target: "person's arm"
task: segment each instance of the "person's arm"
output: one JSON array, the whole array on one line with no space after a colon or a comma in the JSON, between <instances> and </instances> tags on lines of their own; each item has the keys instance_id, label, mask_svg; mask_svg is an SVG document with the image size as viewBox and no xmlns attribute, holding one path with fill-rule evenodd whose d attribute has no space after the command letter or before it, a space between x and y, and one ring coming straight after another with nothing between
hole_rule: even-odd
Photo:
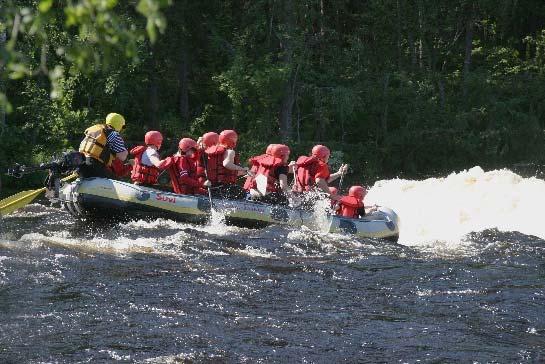
<instances>
[{"instance_id":1,"label":"person's arm","mask_svg":"<svg viewBox=\"0 0 545 364\"><path fill-rule=\"evenodd\" d=\"M190 164L185 158L180 161L178 167L180 175L180 181L185 185L192 187L207 187L206 182L204 184L200 182L197 178L190 177Z\"/></svg>"},{"instance_id":2,"label":"person's arm","mask_svg":"<svg viewBox=\"0 0 545 364\"><path fill-rule=\"evenodd\" d=\"M118 159L122 162L124 162L128 156L128 152L123 139L117 131L111 131L107 138L107 143L111 151L115 156Z\"/></svg>"},{"instance_id":3,"label":"person's arm","mask_svg":"<svg viewBox=\"0 0 545 364\"><path fill-rule=\"evenodd\" d=\"M159 158L150 159L155 166L161 170L164 170L169 168L174 162L174 158L171 156L164 159L165 160L160 160L158 164L155 164L154 159L158 159Z\"/></svg>"},{"instance_id":4,"label":"person's arm","mask_svg":"<svg viewBox=\"0 0 545 364\"><path fill-rule=\"evenodd\" d=\"M151 162L155 167L160 168L162 167L164 161L160 160L158 153L156 153L151 155L150 154L149 158Z\"/></svg>"},{"instance_id":5,"label":"person's arm","mask_svg":"<svg viewBox=\"0 0 545 364\"><path fill-rule=\"evenodd\" d=\"M117 159L118 159L122 162L123 162L127 159L128 153L127 149L126 151L125 149L124 151L116 153L115 155Z\"/></svg>"},{"instance_id":6,"label":"person's arm","mask_svg":"<svg viewBox=\"0 0 545 364\"><path fill-rule=\"evenodd\" d=\"M240 174L238 175L243 175L247 173L250 174L249 168L240 166L240 165L235 164L234 159L235 161L235 151L231 149L226 151L225 156L223 162L223 166L228 169L231 170L236 171Z\"/></svg>"},{"instance_id":7,"label":"person's arm","mask_svg":"<svg viewBox=\"0 0 545 364\"><path fill-rule=\"evenodd\" d=\"M315 179L315 185L321 190L329 196L330 194L330 193L327 181L324 179L319 177Z\"/></svg>"},{"instance_id":8,"label":"person's arm","mask_svg":"<svg viewBox=\"0 0 545 364\"><path fill-rule=\"evenodd\" d=\"M330 175L327 181L327 183L331 183L332 182L338 178L346 173L348 169L348 165L344 164L342 164L338 171Z\"/></svg>"}]
</instances>

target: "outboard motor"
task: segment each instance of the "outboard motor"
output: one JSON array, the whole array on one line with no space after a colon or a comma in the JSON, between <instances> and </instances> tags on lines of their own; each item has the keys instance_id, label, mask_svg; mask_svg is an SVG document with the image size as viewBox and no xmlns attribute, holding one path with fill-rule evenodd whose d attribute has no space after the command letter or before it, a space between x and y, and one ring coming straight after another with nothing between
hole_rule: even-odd
<instances>
[{"instance_id":1,"label":"outboard motor","mask_svg":"<svg viewBox=\"0 0 545 364\"><path fill-rule=\"evenodd\" d=\"M44 170L48 170L48 175L44 182L46 189L46 197L50 199L56 199L59 195L60 184L62 176L74 171L85 162L85 157L80 152L74 151L69 151L64 153L58 158L53 159L50 163L43 163L38 166L32 166L30 167L17 164L13 167L8 169L7 174L16 178L22 178L24 175Z\"/></svg>"}]
</instances>

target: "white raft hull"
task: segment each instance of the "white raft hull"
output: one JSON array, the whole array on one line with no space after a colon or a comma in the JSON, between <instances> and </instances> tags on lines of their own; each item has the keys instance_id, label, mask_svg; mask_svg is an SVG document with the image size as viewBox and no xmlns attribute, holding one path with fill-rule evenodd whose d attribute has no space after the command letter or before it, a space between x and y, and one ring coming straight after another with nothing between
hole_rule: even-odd
<instances>
[{"instance_id":1,"label":"white raft hull","mask_svg":"<svg viewBox=\"0 0 545 364\"><path fill-rule=\"evenodd\" d=\"M74 216L84 218L88 217L115 216L163 217L196 222L204 222L210 217L210 204L207 196L181 195L119 181L101 178L91 178L78 180L62 187L59 194L59 198L63 206ZM314 214L309 212L291 208L241 200L223 200L213 199L214 209L225 215L228 222L253 226L262 226L270 224L277 224L314 227L317 223ZM376 212L361 219L350 219L337 216L329 216L322 224L321 229L329 232L353 234L362 237L379 238L397 241L399 233L398 218L394 211L386 208L381 208Z\"/></svg>"}]
</instances>

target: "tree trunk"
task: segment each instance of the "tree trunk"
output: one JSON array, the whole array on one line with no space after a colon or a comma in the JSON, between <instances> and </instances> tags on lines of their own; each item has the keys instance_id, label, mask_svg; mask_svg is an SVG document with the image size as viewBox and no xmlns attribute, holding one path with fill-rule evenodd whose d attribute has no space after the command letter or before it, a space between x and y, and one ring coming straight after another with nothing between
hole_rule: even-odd
<instances>
[{"instance_id":1,"label":"tree trunk","mask_svg":"<svg viewBox=\"0 0 545 364\"><path fill-rule=\"evenodd\" d=\"M6 113L5 108L1 103L0 105L0 135L2 134L3 130L6 125ZM4 73L4 66L2 66L0 70L0 94L4 94L5 96L6 90L4 80L2 76ZM0 34L0 50L5 44L7 39L7 35L5 30L3 30Z\"/></svg>"},{"instance_id":2,"label":"tree trunk","mask_svg":"<svg viewBox=\"0 0 545 364\"><path fill-rule=\"evenodd\" d=\"M440 104L442 108L445 108L446 103L445 92L445 88L443 80L441 75L439 75L438 78L437 82L438 86L440 100Z\"/></svg>"},{"instance_id":3,"label":"tree trunk","mask_svg":"<svg viewBox=\"0 0 545 364\"><path fill-rule=\"evenodd\" d=\"M424 47L423 43L424 35L423 12L423 8L422 1L419 1L418 6L418 18L419 36L418 47L419 45L418 54L418 62L420 70L422 70L423 66L423 57Z\"/></svg>"},{"instance_id":4,"label":"tree trunk","mask_svg":"<svg viewBox=\"0 0 545 364\"><path fill-rule=\"evenodd\" d=\"M416 70L417 60L416 48L416 44L414 38L414 36L412 32L409 32L408 35L408 41L410 49L411 61L412 71Z\"/></svg>"},{"instance_id":5,"label":"tree trunk","mask_svg":"<svg viewBox=\"0 0 545 364\"><path fill-rule=\"evenodd\" d=\"M466 24L465 51L465 55L463 71L463 95L467 96L468 77L469 77L471 62L473 42L474 28L474 21L475 17L474 10L474 6L471 6L468 19L467 18Z\"/></svg>"},{"instance_id":6,"label":"tree trunk","mask_svg":"<svg viewBox=\"0 0 545 364\"><path fill-rule=\"evenodd\" d=\"M283 53L283 63L291 70L290 75L285 86L284 96L280 108L279 118L280 134L284 143L292 138L292 114L295 97L295 88L298 68L295 67L293 63L294 46L293 41L290 36L295 32L295 12L293 0L285 0L283 10L285 23L288 34L281 42L281 46Z\"/></svg>"},{"instance_id":7,"label":"tree trunk","mask_svg":"<svg viewBox=\"0 0 545 364\"><path fill-rule=\"evenodd\" d=\"M390 74L386 74L384 78L383 91L383 98L384 106L382 118L381 122L383 135L384 135L384 140L388 139L387 138L388 130L388 113L389 109L388 98L388 91L390 76Z\"/></svg>"},{"instance_id":8,"label":"tree trunk","mask_svg":"<svg viewBox=\"0 0 545 364\"><path fill-rule=\"evenodd\" d=\"M398 69L401 70L402 66L402 60L401 39L401 25L402 27L401 18L400 0L396 0L396 9L397 23L396 27L397 49L397 55Z\"/></svg>"},{"instance_id":9,"label":"tree trunk","mask_svg":"<svg viewBox=\"0 0 545 364\"><path fill-rule=\"evenodd\" d=\"M158 93L159 93L158 68L157 60L155 59L156 55L154 55L150 85L149 94L150 98L149 103L149 110L150 114L149 117L150 129L157 129L158 125L159 100Z\"/></svg>"},{"instance_id":10,"label":"tree trunk","mask_svg":"<svg viewBox=\"0 0 545 364\"><path fill-rule=\"evenodd\" d=\"M189 121L189 101L188 97L189 89L189 64L187 51L185 47L181 47L180 67L179 72L179 85L180 89L179 104L179 110L183 125L188 125Z\"/></svg>"},{"instance_id":11,"label":"tree trunk","mask_svg":"<svg viewBox=\"0 0 545 364\"><path fill-rule=\"evenodd\" d=\"M285 94L281 104L280 117L280 133L283 141L286 142L292 138L292 112L295 99L296 75L294 75L287 84L285 88Z\"/></svg>"}]
</instances>

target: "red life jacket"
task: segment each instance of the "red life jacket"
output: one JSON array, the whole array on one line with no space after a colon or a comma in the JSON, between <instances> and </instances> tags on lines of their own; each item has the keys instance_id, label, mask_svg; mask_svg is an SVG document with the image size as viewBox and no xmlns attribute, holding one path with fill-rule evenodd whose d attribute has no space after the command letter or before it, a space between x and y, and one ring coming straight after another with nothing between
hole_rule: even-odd
<instances>
[{"instance_id":1,"label":"red life jacket","mask_svg":"<svg viewBox=\"0 0 545 364\"><path fill-rule=\"evenodd\" d=\"M131 180L136 183L150 185L157 184L158 177L160 173L160 171L157 167L153 166L149 166L142 164L142 156L148 147L146 146L138 146L133 148L130 152L135 158L135 163L132 170L131 176Z\"/></svg>"},{"instance_id":2,"label":"red life jacket","mask_svg":"<svg viewBox=\"0 0 545 364\"><path fill-rule=\"evenodd\" d=\"M116 158L117 159L114 159L109 167L112 172L115 176L120 178L128 176L131 172L133 167L130 165L126 165L120 160Z\"/></svg>"},{"instance_id":3,"label":"red life jacket","mask_svg":"<svg viewBox=\"0 0 545 364\"><path fill-rule=\"evenodd\" d=\"M250 165L250 171L256 174L259 167L259 161L264 158L268 156L267 154L262 154L262 155L251 157L248 161ZM254 178L250 176L248 176L244 184L243 189L248 190L252 188L252 184L254 180Z\"/></svg>"},{"instance_id":4,"label":"red life jacket","mask_svg":"<svg viewBox=\"0 0 545 364\"><path fill-rule=\"evenodd\" d=\"M363 202L352 196L343 196L339 202L340 208L338 213L344 217L355 218L359 218L358 210L364 207Z\"/></svg>"},{"instance_id":5,"label":"red life jacket","mask_svg":"<svg viewBox=\"0 0 545 364\"><path fill-rule=\"evenodd\" d=\"M206 192L200 187L200 183L197 179L197 167L194 159L184 156L174 155L176 156L168 157L172 159L169 165L168 171L172 186L174 192L178 194L202 194ZM192 185L188 185L189 180L193 180Z\"/></svg>"},{"instance_id":6,"label":"red life jacket","mask_svg":"<svg viewBox=\"0 0 545 364\"><path fill-rule=\"evenodd\" d=\"M319 169L325 165L325 163L317 158L313 156L300 156L296 162L297 168L295 185L293 190L297 192L302 192L309 191L315 184L315 177ZM329 178L329 175L323 178Z\"/></svg>"},{"instance_id":7,"label":"red life jacket","mask_svg":"<svg viewBox=\"0 0 545 364\"><path fill-rule=\"evenodd\" d=\"M269 155L262 155L255 157L255 161L250 160L252 164L252 168L254 167L254 163L256 163L256 175L263 175L267 177L267 185L266 190L268 193L273 192L279 192L279 182L275 175L275 172L277 168L284 166L283 160ZM250 181L247 180L249 187L247 190L252 189L257 189L257 183L254 177L249 177Z\"/></svg>"},{"instance_id":8,"label":"red life jacket","mask_svg":"<svg viewBox=\"0 0 545 364\"><path fill-rule=\"evenodd\" d=\"M205 169L206 171L205 159L207 156L204 151L203 149L197 149L194 154L194 157L196 165L196 174L198 179L202 184L206 180L206 176Z\"/></svg>"},{"instance_id":9,"label":"red life jacket","mask_svg":"<svg viewBox=\"0 0 545 364\"><path fill-rule=\"evenodd\" d=\"M237 171L229 170L223 166L224 155L227 150L224 146L220 145L216 145L206 149L205 152L207 156L207 165L208 179L214 184L235 184L237 180L238 175ZM239 158L236 153L234 163L239 165Z\"/></svg>"}]
</instances>

